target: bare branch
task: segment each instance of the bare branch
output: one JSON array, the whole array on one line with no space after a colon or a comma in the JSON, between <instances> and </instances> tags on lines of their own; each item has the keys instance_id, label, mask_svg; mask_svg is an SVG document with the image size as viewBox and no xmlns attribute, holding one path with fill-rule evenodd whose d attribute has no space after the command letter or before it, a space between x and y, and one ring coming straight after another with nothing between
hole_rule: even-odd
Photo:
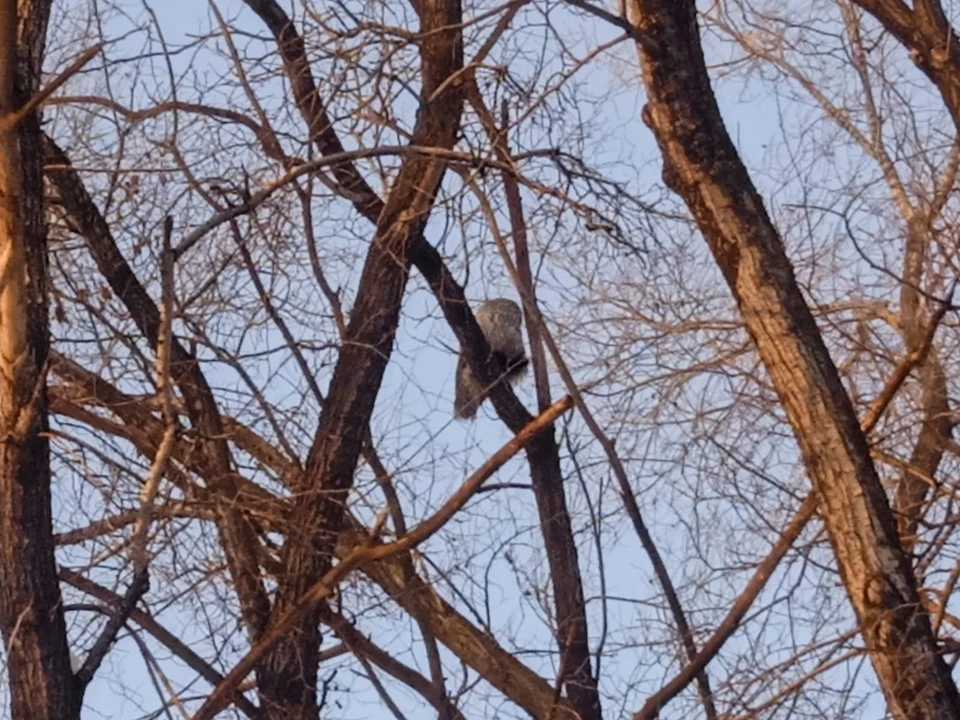
<instances>
[{"instance_id":1,"label":"bare branch","mask_svg":"<svg viewBox=\"0 0 960 720\"><path fill-rule=\"evenodd\" d=\"M194 716L192 720L209 720L231 702L237 685L253 670L266 654L324 599L332 593L337 585L352 571L368 563L384 560L410 550L425 541L447 523L459 509L463 507L489 477L544 429L550 427L553 421L572 406L572 398L566 396L539 416L486 461L435 513L397 541L386 544L378 544L371 538L349 554L304 593L291 608L273 622L262 638L231 671Z\"/></svg>"}]
</instances>

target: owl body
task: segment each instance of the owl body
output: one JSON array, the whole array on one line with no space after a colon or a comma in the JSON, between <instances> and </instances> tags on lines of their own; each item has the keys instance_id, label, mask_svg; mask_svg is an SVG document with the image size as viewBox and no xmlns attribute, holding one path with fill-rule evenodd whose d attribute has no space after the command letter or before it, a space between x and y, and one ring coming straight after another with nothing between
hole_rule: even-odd
<instances>
[{"instance_id":1,"label":"owl body","mask_svg":"<svg viewBox=\"0 0 960 720\"><path fill-rule=\"evenodd\" d=\"M487 301L480 305L475 314L477 322L491 348L493 360L502 378L512 383L525 373L527 362L522 334L522 311L515 301L503 298L495 298ZM475 378L461 352L457 367L454 413L455 418L474 418L479 407L485 399L489 390Z\"/></svg>"}]
</instances>

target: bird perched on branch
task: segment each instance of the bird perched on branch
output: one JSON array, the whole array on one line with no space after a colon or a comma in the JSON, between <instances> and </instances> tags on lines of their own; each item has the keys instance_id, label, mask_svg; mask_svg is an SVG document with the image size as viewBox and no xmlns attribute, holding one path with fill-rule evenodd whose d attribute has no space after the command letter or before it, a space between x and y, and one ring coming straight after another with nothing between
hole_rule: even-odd
<instances>
[{"instance_id":1,"label":"bird perched on branch","mask_svg":"<svg viewBox=\"0 0 960 720\"><path fill-rule=\"evenodd\" d=\"M522 335L522 311L515 301L503 298L495 298L482 303L474 315L491 349L493 365L497 368L499 378L511 383L519 379L525 372L528 365ZM468 366L462 348L457 364L454 409L454 418L473 419L490 390L477 380Z\"/></svg>"}]
</instances>

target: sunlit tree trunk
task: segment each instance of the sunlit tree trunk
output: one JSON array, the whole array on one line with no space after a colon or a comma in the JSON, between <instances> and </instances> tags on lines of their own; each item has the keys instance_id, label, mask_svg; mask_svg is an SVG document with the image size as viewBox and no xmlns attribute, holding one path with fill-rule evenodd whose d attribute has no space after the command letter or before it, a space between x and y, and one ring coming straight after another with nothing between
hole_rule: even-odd
<instances>
[{"instance_id":1,"label":"sunlit tree trunk","mask_svg":"<svg viewBox=\"0 0 960 720\"><path fill-rule=\"evenodd\" d=\"M33 112L14 125L12 116L38 90L45 33L50 7L49 0L0 0L0 613L14 720L66 719L79 717L79 696L71 669L54 554L51 515L50 473L44 373L48 347L45 252L46 246L39 119Z\"/></svg>"},{"instance_id":2,"label":"sunlit tree trunk","mask_svg":"<svg viewBox=\"0 0 960 720\"><path fill-rule=\"evenodd\" d=\"M861 632L892 716L904 720L960 717L960 696L937 649L929 618L921 605L915 578L899 540L896 524L854 410L799 287L780 238L724 126L706 70L693 0L632 0L634 19L647 41L639 44L644 81L650 97L643 118L655 133L664 160L664 181L685 200L727 281L748 330L785 409L819 499L819 505L850 601L859 619Z\"/></svg>"},{"instance_id":3,"label":"sunlit tree trunk","mask_svg":"<svg viewBox=\"0 0 960 720\"><path fill-rule=\"evenodd\" d=\"M361 275L343 349L336 364L316 434L302 475L298 480L289 533L282 554L284 572L277 591L273 612L274 619L296 606L304 592L329 569L337 535L343 525L344 511L364 437L394 343L404 291L409 277L411 244L424 230L445 170L443 163L426 156L410 155L405 159L384 205ZM427 0L418 5L422 36L419 47L423 82L421 93L422 105L412 137L412 145L452 148L457 138L462 107L461 93L455 79L463 63L462 37L459 28L463 16L459 0ZM317 716L317 681L319 642L318 617L314 611L282 642L269 652L259 671L259 690L268 717L280 720L306 719Z\"/></svg>"}]
</instances>

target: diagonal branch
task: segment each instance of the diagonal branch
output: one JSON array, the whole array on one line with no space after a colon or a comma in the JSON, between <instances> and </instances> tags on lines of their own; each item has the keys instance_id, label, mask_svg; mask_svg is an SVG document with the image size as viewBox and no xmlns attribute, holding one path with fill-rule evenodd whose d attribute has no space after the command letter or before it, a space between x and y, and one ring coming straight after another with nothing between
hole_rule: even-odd
<instances>
[{"instance_id":1,"label":"diagonal branch","mask_svg":"<svg viewBox=\"0 0 960 720\"><path fill-rule=\"evenodd\" d=\"M632 0L630 7L635 22L660 42L659 56L638 49L649 100L642 117L655 134L663 159L664 183L682 197L694 217L736 301L742 318L782 403L813 485L849 600L858 617L872 664L892 715L899 719L939 716L952 717L960 714L960 695L938 650L911 566L898 538L895 520L852 405L797 282L780 237L724 125L708 76L699 34L696 5L692 0Z\"/></svg>"},{"instance_id":2,"label":"diagonal branch","mask_svg":"<svg viewBox=\"0 0 960 720\"><path fill-rule=\"evenodd\" d=\"M409 552L366 565L361 571L377 584L405 611L426 628L453 653L511 701L534 717L547 717L555 703L552 689L545 681L497 643L489 631L475 626L446 601L421 577L410 572L412 565ZM63 358L55 358L53 370L83 393L87 400L110 409L130 425L107 424L100 416L71 414L82 422L95 423L96 429L131 440L144 457L153 457L163 432L162 423L152 416L148 401L125 395L101 378ZM282 478L292 479L301 471L280 452L254 432L227 417L226 424L236 445ZM284 503L252 483L246 482L237 504L244 511L264 522L271 531L282 533L288 526ZM349 529L342 534L336 548L336 557L344 558L357 547L356 537L364 537L362 524L351 516L347 517ZM191 451L183 438L179 438L173 455L190 470L205 478L210 471L201 464L202 456ZM188 497L196 496L199 503L211 504L207 490L183 477L178 484ZM66 412L75 406L69 405L62 388L55 388L53 406L56 412ZM118 516L108 527L92 526L89 530L95 534L110 530L116 524L128 524L135 519L135 513L128 518ZM564 699L557 706L555 720L573 717L573 711ZM138 610L130 616L139 623Z\"/></svg>"},{"instance_id":3,"label":"diagonal branch","mask_svg":"<svg viewBox=\"0 0 960 720\"><path fill-rule=\"evenodd\" d=\"M319 604L321 621L331 628L352 653L371 662L396 679L405 684L426 699L440 713L454 720L465 720L464 716L452 701L444 695L438 695L435 684L413 669L405 665L370 640L353 625L346 617L330 608L326 601Z\"/></svg>"},{"instance_id":4,"label":"diagonal branch","mask_svg":"<svg viewBox=\"0 0 960 720\"><path fill-rule=\"evenodd\" d=\"M111 600L112 611L109 618L82 665L75 675L75 680L82 687L87 686L93 678L116 639L118 633L130 617L136 605L149 588L149 580L146 567L135 572L134 576L124 596L117 596Z\"/></svg>"},{"instance_id":5,"label":"diagonal branch","mask_svg":"<svg viewBox=\"0 0 960 720\"><path fill-rule=\"evenodd\" d=\"M136 623L214 687L221 681L224 677L173 633L165 628L149 613L133 608L128 617ZM62 567L59 574L62 581L108 605L118 606L123 602L123 598L117 594L80 574ZM260 711L245 697L241 695L236 698L237 707L252 719L261 717Z\"/></svg>"},{"instance_id":6,"label":"diagonal branch","mask_svg":"<svg viewBox=\"0 0 960 720\"><path fill-rule=\"evenodd\" d=\"M369 537L321 578L310 586L284 614L277 616L260 640L229 673L194 716L193 720L210 720L230 703L237 687L243 680L267 655L270 650L314 612L321 601L330 596L340 582L352 571L366 564L394 557L415 548L442 528L469 500L490 476L542 431L552 426L553 421L572 406L572 398L567 395L535 419L502 447L468 478L458 490L433 514L401 538L391 543L379 544L374 537Z\"/></svg>"}]
</instances>

